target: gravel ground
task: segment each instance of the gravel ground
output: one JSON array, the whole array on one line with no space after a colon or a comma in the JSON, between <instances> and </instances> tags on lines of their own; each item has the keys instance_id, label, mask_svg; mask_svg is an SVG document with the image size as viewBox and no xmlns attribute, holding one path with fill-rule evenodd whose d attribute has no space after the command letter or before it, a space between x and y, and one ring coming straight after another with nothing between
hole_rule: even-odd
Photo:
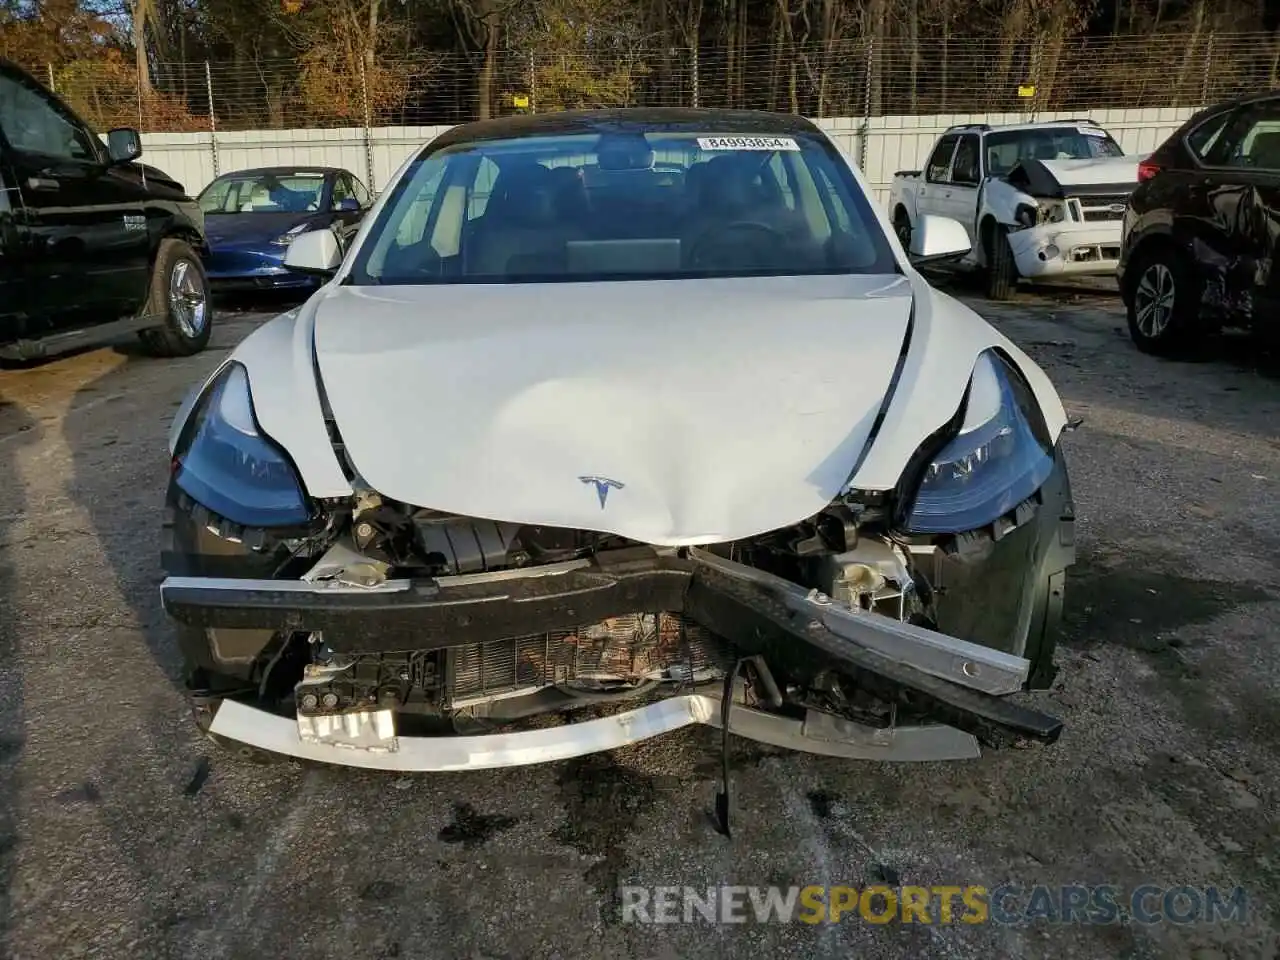
<instances>
[{"instance_id":1,"label":"gravel ground","mask_svg":"<svg viewBox=\"0 0 1280 960\"><path fill-rule=\"evenodd\" d=\"M588 759L514 771L416 777L246 764L197 737L176 686L178 664L158 602L158 541L167 423L188 386L262 319L262 314L225 315L206 355L169 363L110 348L0 374L0 955L18 957L666 958L758 954L846 957L1275 957L1277 939L1280 677L1280 382L1238 341L1193 364L1152 360L1130 347L1115 297L1054 291L998 305L966 298L1044 365L1082 426L1067 439L1079 515L1079 562L1068 590L1069 641L1059 650L1060 680L1042 699L1067 722L1056 747L991 755L967 764L900 766L856 764L735 745L738 832L728 841L707 825L717 770L714 733L698 730ZM1246 923L1065 925L706 924L643 926L619 923L617 885L861 885L882 881L906 884L1090 884L1245 887L1251 903Z\"/></svg>"}]
</instances>

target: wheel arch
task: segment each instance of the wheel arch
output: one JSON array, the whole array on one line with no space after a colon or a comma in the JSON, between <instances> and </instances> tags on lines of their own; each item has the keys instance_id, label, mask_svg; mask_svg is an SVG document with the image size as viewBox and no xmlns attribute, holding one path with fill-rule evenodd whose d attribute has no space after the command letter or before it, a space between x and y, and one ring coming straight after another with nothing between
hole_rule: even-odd
<instances>
[{"instance_id":1,"label":"wheel arch","mask_svg":"<svg viewBox=\"0 0 1280 960\"><path fill-rule=\"evenodd\" d=\"M150 235L150 264L154 265L162 244L166 240L178 240L188 243L202 259L208 253L206 238L201 224L192 218L189 211L183 209L182 205L165 202L153 202L148 205L147 215L152 224Z\"/></svg>"},{"instance_id":2,"label":"wheel arch","mask_svg":"<svg viewBox=\"0 0 1280 960\"><path fill-rule=\"evenodd\" d=\"M184 241L199 251L204 244L204 239L200 232L193 225L182 223L173 223L160 235L160 240L173 239ZM159 245L157 242L157 250Z\"/></svg>"}]
</instances>

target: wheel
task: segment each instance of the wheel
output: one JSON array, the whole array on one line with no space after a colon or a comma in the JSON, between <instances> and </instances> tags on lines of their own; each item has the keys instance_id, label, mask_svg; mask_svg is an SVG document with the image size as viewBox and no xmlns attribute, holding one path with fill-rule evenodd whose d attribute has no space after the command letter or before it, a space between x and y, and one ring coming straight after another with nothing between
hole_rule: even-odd
<instances>
[{"instance_id":1,"label":"wheel","mask_svg":"<svg viewBox=\"0 0 1280 960\"><path fill-rule=\"evenodd\" d=\"M899 207L895 213L893 223L894 231L902 246L905 250L909 252L912 233L912 228L909 216L904 208Z\"/></svg>"},{"instance_id":2,"label":"wheel","mask_svg":"<svg viewBox=\"0 0 1280 960\"><path fill-rule=\"evenodd\" d=\"M1017 268L1004 226L997 225L988 229L985 234L987 270L986 275L986 294L989 299L999 301L1009 300L1014 292L1018 277Z\"/></svg>"},{"instance_id":3,"label":"wheel","mask_svg":"<svg viewBox=\"0 0 1280 960\"><path fill-rule=\"evenodd\" d=\"M1138 349L1148 354L1169 356L1185 352L1212 333L1212 328L1200 320L1201 291L1195 267L1173 248L1159 247L1141 254L1132 267L1130 294L1127 298L1127 316L1130 335Z\"/></svg>"},{"instance_id":4,"label":"wheel","mask_svg":"<svg viewBox=\"0 0 1280 960\"><path fill-rule=\"evenodd\" d=\"M154 356L173 357L193 355L203 350L210 339L212 314L208 280L200 259L186 242L175 239L161 240L150 279L150 294L143 311L146 316L163 317L163 325L142 331L139 336L145 348Z\"/></svg>"}]
</instances>

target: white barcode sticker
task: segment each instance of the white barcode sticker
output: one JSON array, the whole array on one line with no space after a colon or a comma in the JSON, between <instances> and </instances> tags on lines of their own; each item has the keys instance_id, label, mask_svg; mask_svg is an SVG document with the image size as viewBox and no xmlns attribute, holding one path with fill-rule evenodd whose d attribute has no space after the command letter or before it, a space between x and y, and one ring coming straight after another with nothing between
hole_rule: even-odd
<instances>
[{"instance_id":1,"label":"white barcode sticker","mask_svg":"<svg viewBox=\"0 0 1280 960\"><path fill-rule=\"evenodd\" d=\"M799 151L800 148L795 139L787 137L762 137L722 136L720 137L700 137L697 142L700 149L706 151L730 151L737 150L760 151Z\"/></svg>"}]
</instances>

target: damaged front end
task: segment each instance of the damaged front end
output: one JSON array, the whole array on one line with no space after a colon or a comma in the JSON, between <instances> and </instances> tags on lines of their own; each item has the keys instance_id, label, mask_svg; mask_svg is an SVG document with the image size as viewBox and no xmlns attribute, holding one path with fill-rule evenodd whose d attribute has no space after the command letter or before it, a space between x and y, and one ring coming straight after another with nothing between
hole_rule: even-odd
<instances>
[{"instance_id":1,"label":"damaged front end","mask_svg":"<svg viewBox=\"0 0 1280 960\"><path fill-rule=\"evenodd\" d=\"M996 744L1019 738L1052 741L1060 730L1057 721L1000 699L1029 685L1035 664L1023 656L938 633L910 568L966 561L870 538L842 551L790 558L815 572L810 586L731 558L738 547L665 549L619 544L572 559L476 573L417 576L338 543L299 580L170 576L161 587L165 609L178 623L207 637L205 668L225 678L235 669L250 685L222 701L208 732L277 752L358 765L399 769L451 769L537 762L602 748L598 736L566 730L559 741L540 731L538 750L495 750L491 744L465 755L443 742L439 758L420 747L403 754L398 725L412 717L450 733L486 732L520 720L593 706L684 695L685 723L717 721L722 683L740 660L750 662L742 687L731 692L734 701L761 714L739 726L731 713L730 730L778 745L847 757L908 761L976 757L978 741ZM605 722L630 726L635 740L672 728L671 705L654 713L668 718L656 729L627 714ZM501 536L500 526L458 520L453 531L477 543L477 527ZM261 715L292 707L297 723ZM633 739L619 727L608 747Z\"/></svg>"},{"instance_id":2,"label":"damaged front end","mask_svg":"<svg viewBox=\"0 0 1280 960\"><path fill-rule=\"evenodd\" d=\"M1031 414L1034 402L1011 366L995 354L986 354L955 417L921 448L895 491L846 490L817 515L788 527L732 541L692 547L645 544L612 534L464 517L385 498L352 478L357 494L294 514L289 464L256 430L251 403L234 401L235 367L207 391L177 447L168 497L162 604L177 626L197 716L208 735L279 754L369 768L436 772L530 764L606 750L698 723L777 746L845 758L914 761L973 758L981 747L1056 740L1060 721L1011 701L1009 695L1050 684L1066 567L1073 561L1073 509L1063 456ZM237 499L230 474L251 461L254 482L293 523L267 528Z\"/></svg>"},{"instance_id":3,"label":"damaged front end","mask_svg":"<svg viewBox=\"0 0 1280 960\"><path fill-rule=\"evenodd\" d=\"M995 206L1003 211L1013 253L1021 275L1028 277L1063 275L1096 275L1112 273L1119 262L1123 222L1130 196L1137 185L1136 162L1123 165L1125 174L1132 165L1132 181L1099 182L1090 165L1107 172L1117 167L1116 160L1055 162L1029 159L1020 161L1001 179L993 183Z\"/></svg>"}]
</instances>

